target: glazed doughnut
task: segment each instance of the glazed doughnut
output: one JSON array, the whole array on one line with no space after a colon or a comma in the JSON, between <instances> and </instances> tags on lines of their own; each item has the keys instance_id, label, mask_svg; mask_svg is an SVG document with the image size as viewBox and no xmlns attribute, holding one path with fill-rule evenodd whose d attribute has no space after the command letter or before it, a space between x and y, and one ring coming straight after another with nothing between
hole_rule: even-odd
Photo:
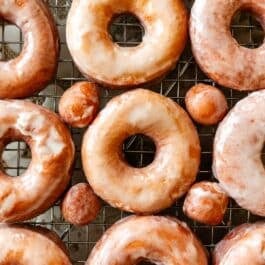
<instances>
[{"instance_id":1,"label":"glazed doughnut","mask_svg":"<svg viewBox=\"0 0 265 265\"><path fill-rule=\"evenodd\" d=\"M41 229L22 226L8 226L0 225L0 264L6 265L10 264L16 264L23 265L32 264L45 265L49 264L64 265L71 265L70 259L65 251L65 247L62 241L52 232L46 229L40 228Z\"/></svg>"},{"instance_id":2,"label":"glazed doughnut","mask_svg":"<svg viewBox=\"0 0 265 265\"><path fill-rule=\"evenodd\" d=\"M7 143L17 140L23 140L29 145L32 155L32 160L26 172L15 178L13 178L0 171L0 222L13 222L20 221L32 218L43 212L55 202L66 187L70 178L70 172L74 156L74 148L69 131L54 113L42 107L26 101L12 100L6 101L0 100L0 148L2 152Z\"/></svg>"},{"instance_id":3,"label":"glazed doughnut","mask_svg":"<svg viewBox=\"0 0 265 265\"><path fill-rule=\"evenodd\" d=\"M194 181L197 173L200 160L200 145L197 132L186 112L181 107L171 100L159 94L143 89L138 89L123 94L112 99L97 117L84 135L82 147L82 158L83 166L86 177L96 194L113 206L128 211L138 213L150 213L157 212L172 205L176 199L183 195ZM125 161L122 154L122 145L124 140L135 134L145 134L154 140L156 147L156 154L153 162L145 168L134 168Z\"/></svg>"},{"instance_id":4,"label":"glazed doughnut","mask_svg":"<svg viewBox=\"0 0 265 265\"><path fill-rule=\"evenodd\" d=\"M73 224L80 226L88 224L95 219L99 213L101 208L101 204L99 199L94 193L91 188L87 183L80 183L71 187L65 196L62 202L61 208L64 219Z\"/></svg>"},{"instance_id":5,"label":"glazed doughnut","mask_svg":"<svg viewBox=\"0 0 265 265\"><path fill-rule=\"evenodd\" d=\"M184 213L190 218L194 220L205 224L214 225L220 224L222 222L227 206L228 202L228 198L224 191L220 187L217 183L203 181L195 184L192 186L187 195L184 202L183 209Z\"/></svg>"},{"instance_id":6,"label":"glazed doughnut","mask_svg":"<svg viewBox=\"0 0 265 265\"><path fill-rule=\"evenodd\" d=\"M131 216L120 221L113 225L103 236L93 249L85 265L134 265L138 264L142 261L146 260L158 265L162 264L179 265L207 265L207 253L201 244L185 223L183 223L173 218L154 216L147 216L143 217Z\"/></svg>"},{"instance_id":7,"label":"glazed doughnut","mask_svg":"<svg viewBox=\"0 0 265 265\"><path fill-rule=\"evenodd\" d=\"M165 0L161 1L153 0L138 0L134 1L128 0L119 1L115 0L74 0L71 7L67 21L66 29L67 43L71 54L75 63L79 69L86 77L91 78L102 84L112 88L129 87L135 87L162 77L169 71L173 69L178 59L184 48L187 39L188 17L186 9L182 0ZM121 47L113 42L111 37L107 31L114 17L123 13L130 13L136 15L141 21L145 29L145 33L142 43L136 47Z\"/></svg>"},{"instance_id":8,"label":"glazed doughnut","mask_svg":"<svg viewBox=\"0 0 265 265\"><path fill-rule=\"evenodd\" d=\"M222 120L226 113L228 109L228 105L225 97L222 92L215 87L203 84L199 84L192 87L187 93L185 99L186 106L188 111L191 116L195 121L204 125L212 125L217 124L221 120Z\"/></svg>"},{"instance_id":9,"label":"glazed doughnut","mask_svg":"<svg viewBox=\"0 0 265 265\"><path fill-rule=\"evenodd\" d=\"M6 62L0 62L0 98L24 98L32 95L45 87L53 77L57 69L57 62L59 51L59 41L56 26L52 16L46 4L41 0L0 0L0 16L5 19L15 24L21 29L24 36L24 43L23 50L17 58Z\"/></svg>"},{"instance_id":10,"label":"glazed doughnut","mask_svg":"<svg viewBox=\"0 0 265 265\"><path fill-rule=\"evenodd\" d=\"M229 196L236 200L239 205L257 215L265 216L265 170L261 158L261 152L264 144L265 134L265 90L254 93L237 103L231 112L227 116L220 125L217 131L214 142L214 152L213 169L215 177L219 180L221 186Z\"/></svg>"},{"instance_id":11,"label":"glazed doughnut","mask_svg":"<svg viewBox=\"0 0 265 265\"><path fill-rule=\"evenodd\" d=\"M221 85L230 88L238 90L246 90L250 91L265 88L265 42L258 49L248 49L239 45L235 39L231 36L230 26L232 19L235 13L240 10L246 10L254 13L265 31L265 5L264 0L196 0L192 8L190 22L190 34L193 53L197 62L201 68L208 76Z\"/></svg>"},{"instance_id":12,"label":"glazed doughnut","mask_svg":"<svg viewBox=\"0 0 265 265\"><path fill-rule=\"evenodd\" d=\"M250 265L261 265L265 264L264 246L265 244L265 223L263 222L252 224L244 224L236 228L229 233L222 241L218 243L213 253L213 265Z\"/></svg>"},{"instance_id":13,"label":"glazed doughnut","mask_svg":"<svg viewBox=\"0 0 265 265\"><path fill-rule=\"evenodd\" d=\"M78 82L70 88L65 91L59 102L59 113L62 119L67 123L73 127L82 128L88 126L92 122L96 115L98 111L99 107L99 98L97 90L97 86L93 83L85 82Z\"/></svg>"}]
</instances>

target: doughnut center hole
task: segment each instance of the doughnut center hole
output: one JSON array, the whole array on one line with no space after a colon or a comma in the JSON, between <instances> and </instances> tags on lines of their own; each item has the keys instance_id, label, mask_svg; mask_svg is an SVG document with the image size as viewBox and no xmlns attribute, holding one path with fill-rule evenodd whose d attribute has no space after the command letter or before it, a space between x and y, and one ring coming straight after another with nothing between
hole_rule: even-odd
<instances>
[{"instance_id":1,"label":"doughnut center hole","mask_svg":"<svg viewBox=\"0 0 265 265\"><path fill-rule=\"evenodd\" d=\"M136 134L127 138L123 143L123 155L126 162L131 166L135 168L142 168L147 166L152 163L155 157L156 150L156 146L152 138L142 134Z\"/></svg>"},{"instance_id":2,"label":"doughnut center hole","mask_svg":"<svg viewBox=\"0 0 265 265\"><path fill-rule=\"evenodd\" d=\"M155 265L155 263L153 263L147 260L143 260L138 263L136 264L139 265Z\"/></svg>"},{"instance_id":3,"label":"doughnut center hole","mask_svg":"<svg viewBox=\"0 0 265 265\"><path fill-rule=\"evenodd\" d=\"M18 57L22 50L24 41L22 31L15 25L0 18L0 61L9 61Z\"/></svg>"},{"instance_id":4,"label":"doughnut center hole","mask_svg":"<svg viewBox=\"0 0 265 265\"><path fill-rule=\"evenodd\" d=\"M265 144L264 142L263 148L261 154L261 160L263 164L263 165L265 169Z\"/></svg>"},{"instance_id":5,"label":"doughnut center hole","mask_svg":"<svg viewBox=\"0 0 265 265\"><path fill-rule=\"evenodd\" d=\"M118 14L113 17L109 25L109 26L108 30L110 35L113 42L122 47L133 47L138 46L142 42L145 32L144 28L139 19L134 15L130 13L121 13L123 14Z\"/></svg>"},{"instance_id":6,"label":"doughnut center hole","mask_svg":"<svg viewBox=\"0 0 265 265\"><path fill-rule=\"evenodd\" d=\"M245 10L241 10L237 12L236 12L232 19L230 30L233 37L238 43L241 46L251 49L255 49L261 46L264 42L265 34L264 30L262 26L259 22L257 16L253 13L249 11Z\"/></svg>"},{"instance_id":7,"label":"doughnut center hole","mask_svg":"<svg viewBox=\"0 0 265 265\"><path fill-rule=\"evenodd\" d=\"M19 176L24 173L27 169L31 161L31 151L29 147L26 142L22 141L10 141L4 148L2 152L1 163L1 167L0 169L8 175L12 177L16 177Z\"/></svg>"}]
</instances>

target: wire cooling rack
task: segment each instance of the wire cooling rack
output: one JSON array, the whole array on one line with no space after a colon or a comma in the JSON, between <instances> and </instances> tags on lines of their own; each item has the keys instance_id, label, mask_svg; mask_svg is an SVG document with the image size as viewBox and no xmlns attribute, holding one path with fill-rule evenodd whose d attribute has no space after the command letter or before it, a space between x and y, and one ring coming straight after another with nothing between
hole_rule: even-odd
<instances>
[{"instance_id":1,"label":"wire cooling rack","mask_svg":"<svg viewBox=\"0 0 265 265\"><path fill-rule=\"evenodd\" d=\"M80 228L71 225L63 220L60 211L59 202L45 213L29 222L33 225L42 225L56 232L66 244L69 250L74 264L84 264L91 250L104 231L115 222L127 214L105 204L98 218L90 225ZM68 51L65 38L65 27L67 14L71 4L71 0L48 0L49 6L55 17L61 41L61 50L58 71L55 80L37 96L30 99L35 102L57 112L58 101L64 90L76 82L84 79L75 66ZM201 82L217 86L214 82L204 75L194 61L190 48L190 44L188 44L175 69L161 83L154 85L151 89L169 97L184 107L184 97L188 89L196 83ZM160 214L176 216L182 220L186 221L210 251L220 239L233 227L246 222L254 222L259 218L240 208L236 203L231 200L226 215L222 224L214 227L199 224L186 218L182 211L183 198L175 205ZM260 25L247 13L242 13L235 16L231 28L232 34L236 37L240 44L249 48L255 48L263 43L264 33ZM114 41L123 46L135 46L141 41L144 31L136 19L127 15L116 18L110 29ZM30 151L24 142L13 142L6 147L2 159L2 165L8 174L16 176L25 171L30 160ZM154 148L149 139L140 136L134 136L126 141L124 149L125 156L132 165L141 167L151 162L154 155ZM13 25L2 22L0 33L0 53L2 60L7 60L17 56L23 45L23 37L20 31ZM202 161L197 180L212 180L213 176L211 171L213 138L217 127L205 127L197 125L202 147ZM81 141L84 130L71 129L76 148L76 161L71 185L85 180L80 161L80 151ZM239 100L248 94L218 87L224 92L231 108ZM121 91L110 91L102 89L101 101L103 107L110 98L123 92ZM191 8L193 1L186 0L186 5ZM265 154L261 155L265 161Z\"/></svg>"}]
</instances>

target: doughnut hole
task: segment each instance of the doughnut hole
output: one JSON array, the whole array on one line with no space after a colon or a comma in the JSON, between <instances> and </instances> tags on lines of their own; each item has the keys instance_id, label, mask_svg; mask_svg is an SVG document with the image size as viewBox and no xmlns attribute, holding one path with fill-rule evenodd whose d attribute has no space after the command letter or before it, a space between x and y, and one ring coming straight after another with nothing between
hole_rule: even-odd
<instances>
[{"instance_id":1,"label":"doughnut hole","mask_svg":"<svg viewBox=\"0 0 265 265\"><path fill-rule=\"evenodd\" d=\"M26 142L22 141L11 141L3 148L1 162L1 170L7 174L8 176L15 177L19 176L25 172L29 166L31 161L31 151L29 147Z\"/></svg>"},{"instance_id":2,"label":"doughnut hole","mask_svg":"<svg viewBox=\"0 0 265 265\"><path fill-rule=\"evenodd\" d=\"M22 31L15 25L2 19L1 18L0 25L0 42L1 46L0 51L0 60L3 61L8 61L14 59L19 56L19 55L23 48L23 43L24 41Z\"/></svg>"},{"instance_id":3,"label":"doughnut hole","mask_svg":"<svg viewBox=\"0 0 265 265\"><path fill-rule=\"evenodd\" d=\"M126 162L131 166L137 168L142 168L147 166L152 163L155 157L156 150L156 146L152 138L142 134L138 134L128 137L123 143L123 155Z\"/></svg>"},{"instance_id":4,"label":"doughnut hole","mask_svg":"<svg viewBox=\"0 0 265 265\"><path fill-rule=\"evenodd\" d=\"M89 184L85 183L80 183L71 187L65 196L62 202L61 207L62 214L65 220L77 226L81 226L86 225L95 220L101 209L101 203L98 197L94 193Z\"/></svg>"},{"instance_id":5,"label":"doughnut hole","mask_svg":"<svg viewBox=\"0 0 265 265\"><path fill-rule=\"evenodd\" d=\"M216 88L215 87L203 84L199 84L192 87L187 93L185 99L186 107L189 113L194 120L199 123L205 125L212 125L216 124L221 121L227 112L228 108L227 100L221 91Z\"/></svg>"},{"instance_id":6,"label":"doughnut hole","mask_svg":"<svg viewBox=\"0 0 265 265\"><path fill-rule=\"evenodd\" d=\"M235 14L232 19L231 24L230 30L233 37L238 43L239 45L250 49L254 49L260 47L264 43L265 33L264 29L259 21L258 16L254 14L255 13L243 9L235 13Z\"/></svg>"},{"instance_id":7,"label":"doughnut hole","mask_svg":"<svg viewBox=\"0 0 265 265\"><path fill-rule=\"evenodd\" d=\"M143 38L145 34L145 31L143 26L140 21L135 15L128 13L124 13L116 15L115 15L110 22L108 30L113 42L122 47L133 47L137 46L141 43Z\"/></svg>"}]
</instances>

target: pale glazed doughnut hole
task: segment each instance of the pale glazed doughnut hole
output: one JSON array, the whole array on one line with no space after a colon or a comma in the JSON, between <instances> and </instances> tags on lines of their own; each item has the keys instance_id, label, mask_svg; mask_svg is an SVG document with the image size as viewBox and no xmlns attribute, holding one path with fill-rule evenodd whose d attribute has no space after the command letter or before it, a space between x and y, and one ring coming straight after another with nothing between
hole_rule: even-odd
<instances>
[{"instance_id":1,"label":"pale glazed doughnut hole","mask_svg":"<svg viewBox=\"0 0 265 265\"><path fill-rule=\"evenodd\" d=\"M186 107L189 113L194 120L199 123L206 125L213 125L218 123L224 117L228 110L228 105L225 97L222 92L215 87L203 84L199 84L192 87L187 93L185 99Z\"/></svg>"}]
</instances>

